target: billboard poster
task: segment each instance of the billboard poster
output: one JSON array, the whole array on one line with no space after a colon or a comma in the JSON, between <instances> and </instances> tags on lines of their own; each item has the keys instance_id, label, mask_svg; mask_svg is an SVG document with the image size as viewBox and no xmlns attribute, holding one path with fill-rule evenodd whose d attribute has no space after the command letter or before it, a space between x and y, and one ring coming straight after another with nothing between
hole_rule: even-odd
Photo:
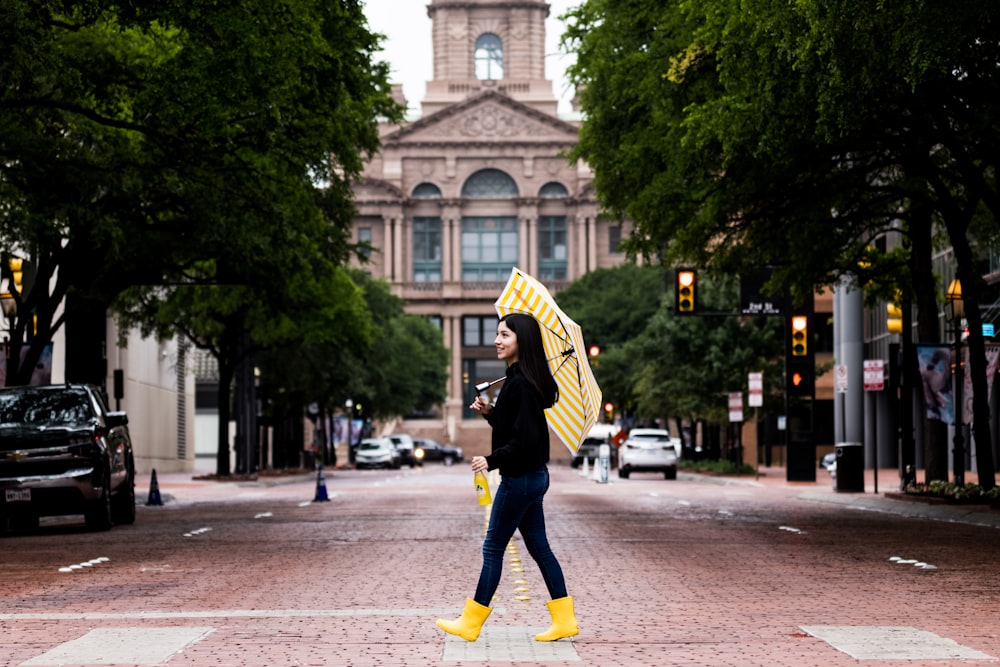
<instances>
[{"instance_id":1,"label":"billboard poster","mask_svg":"<svg viewBox=\"0 0 1000 667\"><path fill-rule=\"evenodd\" d=\"M954 423L954 410L951 373L951 346L946 344L917 344L916 349L926 408L926 418L939 420L949 424Z\"/></svg>"}]
</instances>

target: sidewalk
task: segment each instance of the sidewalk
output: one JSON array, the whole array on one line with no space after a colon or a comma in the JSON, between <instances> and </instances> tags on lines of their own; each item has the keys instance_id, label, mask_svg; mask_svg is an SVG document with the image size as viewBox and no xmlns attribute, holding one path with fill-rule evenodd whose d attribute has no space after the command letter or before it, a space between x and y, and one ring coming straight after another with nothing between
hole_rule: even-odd
<instances>
[{"instance_id":1,"label":"sidewalk","mask_svg":"<svg viewBox=\"0 0 1000 667\"><path fill-rule=\"evenodd\" d=\"M1000 528L1000 510L985 504L954 504L943 499L908 496L899 490L899 474L897 469L865 470L865 492L844 492L836 490L834 480L828 471L818 468L815 482L787 481L785 467L760 468L759 474L719 478L727 481L721 483L749 484L783 491L801 500L836 504L853 509L875 511L903 516ZM966 482L977 483L978 479L975 472L966 472ZM919 470L916 478L923 479L923 471ZM697 477L689 474L688 478Z\"/></svg>"}]
</instances>

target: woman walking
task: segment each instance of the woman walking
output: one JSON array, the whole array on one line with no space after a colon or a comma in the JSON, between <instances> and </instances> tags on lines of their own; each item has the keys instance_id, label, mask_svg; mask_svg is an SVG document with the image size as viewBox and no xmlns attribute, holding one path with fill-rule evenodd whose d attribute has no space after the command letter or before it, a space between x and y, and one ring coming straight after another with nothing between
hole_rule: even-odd
<instances>
[{"instance_id":1,"label":"woman walking","mask_svg":"<svg viewBox=\"0 0 1000 667\"><path fill-rule=\"evenodd\" d=\"M501 482L494 495L492 511L483 547L483 565L474 598L468 598L461 616L454 621L438 619L436 624L445 631L474 642L491 611L489 606L501 578L504 552L515 530L519 530L529 553L538 565L551 598L548 604L553 624L544 632L535 636L536 641L551 641L579 634L572 598L568 596L562 570L547 541L543 509L543 498L549 486L549 433L544 411L558 400L558 389L545 357L539 325L533 317L515 313L506 315L499 321L495 343L498 358L507 362L506 379L493 407L483 396L478 396L470 408L484 416L493 428L491 455L473 457L471 462L473 473L499 469Z\"/></svg>"}]
</instances>

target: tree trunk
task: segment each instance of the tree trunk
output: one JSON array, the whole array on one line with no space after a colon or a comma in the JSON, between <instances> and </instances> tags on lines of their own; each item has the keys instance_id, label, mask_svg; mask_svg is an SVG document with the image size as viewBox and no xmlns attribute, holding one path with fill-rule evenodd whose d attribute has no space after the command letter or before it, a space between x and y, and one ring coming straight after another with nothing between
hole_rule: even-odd
<instances>
[{"instance_id":1,"label":"tree trunk","mask_svg":"<svg viewBox=\"0 0 1000 667\"><path fill-rule=\"evenodd\" d=\"M86 300L72 294L66 295L65 335L66 354L65 377L67 382L93 384L106 389L107 367L106 356L107 304Z\"/></svg>"},{"instance_id":2,"label":"tree trunk","mask_svg":"<svg viewBox=\"0 0 1000 667\"><path fill-rule=\"evenodd\" d=\"M911 254L911 274L913 282L914 300L917 306L917 341L923 343L940 343L938 323L939 304L937 296L938 290L932 269L932 225L929 216L912 211L910 226ZM947 425L941 420L926 418L927 410L916 354L911 352L908 362L910 366L907 370L920 388L916 393L919 399L920 414L914 417L924 420L924 434L923 445L924 455L925 483L933 480L948 481L948 448Z\"/></svg>"},{"instance_id":3,"label":"tree trunk","mask_svg":"<svg viewBox=\"0 0 1000 667\"><path fill-rule=\"evenodd\" d=\"M234 373L234 367L228 359L217 358L219 369L219 382L217 390L218 406L218 428L217 433L218 441L216 474L221 477L231 475L229 444L230 398L230 390Z\"/></svg>"},{"instance_id":4,"label":"tree trunk","mask_svg":"<svg viewBox=\"0 0 1000 667\"><path fill-rule=\"evenodd\" d=\"M979 307L979 288L982 280L975 270L972 252L964 228L953 231L949 224L949 232L957 262L957 275L962 287L962 297L969 330L968 347L969 367L966 372L971 372L973 397L972 428L979 482L984 491L995 487L995 470L992 452L992 442L987 387L985 346L982 333L982 317ZM955 405L955 427L961 429L964 425L963 406ZM956 364L962 364L962 359L957 359ZM967 448L973 443L966 443Z\"/></svg>"}]
</instances>

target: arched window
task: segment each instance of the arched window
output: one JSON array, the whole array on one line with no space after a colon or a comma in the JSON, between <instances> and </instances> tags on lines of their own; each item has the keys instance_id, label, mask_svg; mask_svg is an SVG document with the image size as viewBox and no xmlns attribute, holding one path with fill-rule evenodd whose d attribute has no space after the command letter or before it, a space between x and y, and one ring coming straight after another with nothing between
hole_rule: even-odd
<instances>
[{"instance_id":1,"label":"arched window","mask_svg":"<svg viewBox=\"0 0 1000 667\"><path fill-rule=\"evenodd\" d=\"M463 185L461 193L462 197L483 199L488 198L516 198L519 194L516 182L507 174L497 169L483 169L471 175Z\"/></svg>"},{"instance_id":2,"label":"arched window","mask_svg":"<svg viewBox=\"0 0 1000 667\"><path fill-rule=\"evenodd\" d=\"M442 194L439 188L435 184L425 182L420 184L415 187L412 193L412 198L419 199L430 199L441 198Z\"/></svg>"},{"instance_id":3,"label":"arched window","mask_svg":"<svg viewBox=\"0 0 1000 667\"><path fill-rule=\"evenodd\" d=\"M503 80L503 47L501 39L494 33L484 33L477 38L474 53L475 75L477 80Z\"/></svg>"},{"instance_id":4,"label":"arched window","mask_svg":"<svg viewBox=\"0 0 1000 667\"><path fill-rule=\"evenodd\" d=\"M557 182L549 182L542 186L539 192L539 197L545 199L555 199L568 197L568 190L561 184Z\"/></svg>"}]
</instances>

